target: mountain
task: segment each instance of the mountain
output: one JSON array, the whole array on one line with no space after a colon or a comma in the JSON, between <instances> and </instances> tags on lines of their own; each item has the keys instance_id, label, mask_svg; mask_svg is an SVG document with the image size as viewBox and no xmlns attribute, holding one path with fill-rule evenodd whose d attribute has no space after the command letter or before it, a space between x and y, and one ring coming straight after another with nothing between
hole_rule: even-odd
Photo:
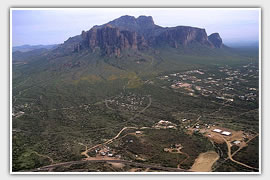
<instances>
[{"instance_id":1,"label":"mountain","mask_svg":"<svg viewBox=\"0 0 270 180\"><path fill-rule=\"evenodd\" d=\"M151 16L140 16L136 18L132 16L124 16L99 26L95 26L88 31L82 31L81 35L70 38L57 48L56 52L66 52L64 53L79 52L82 50L87 49L93 52L98 49L102 51L103 54L111 56L112 55L119 57L124 50L129 49L140 51L148 49L154 49L163 46L169 46L173 48L183 47L187 47L193 44L197 44L211 48L223 48L222 40L218 33L215 33L208 36L205 30L200 28L186 26L168 27L162 27L155 24Z\"/></svg>"},{"instance_id":2,"label":"mountain","mask_svg":"<svg viewBox=\"0 0 270 180\"><path fill-rule=\"evenodd\" d=\"M46 49L48 50L56 48L58 45L59 44L54 44L50 45L28 45L16 46L12 47L12 51L15 52L15 51L26 52L38 49Z\"/></svg>"},{"instance_id":3,"label":"mountain","mask_svg":"<svg viewBox=\"0 0 270 180\"><path fill-rule=\"evenodd\" d=\"M162 27L155 24L151 16L141 16L137 18L130 16L124 16L102 25L95 26L79 35L69 38L63 43L52 49L40 48L25 52L17 51L12 53L11 95L12 99L12 148L12 171L29 172L39 172L43 171L58 172L126 171L139 164L140 169L145 162L151 172L160 167L177 170L191 168L201 154L220 150L225 148L224 144L213 143L206 137L200 135L200 131L188 133L187 125L200 123L200 128L204 130L204 124L213 125L231 129L232 134L244 131L252 138L257 136L258 122L258 86L259 70L251 63L257 61L256 57L246 56L244 51L240 53L224 45L218 33L207 36L205 29L184 26L170 27ZM86 162L84 158L100 156L94 150L101 152L106 149L106 144L114 158L118 156L124 162L122 167L112 166L105 162ZM248 143L248 149L242 149L256 155L247 164L257 169L256 151L257 143ZM220 168L218 163L223 164L224 155L221 160L212 162L222 171L236 171L237 166L241 171L247 171L245 167L233 165L230 169L228 163L224 164L224 169ZM186 155L164 152L165 147L172 147L172 152L182 147ZM249 156L244 152L239 158L243 160ZM251 102L246 99L256 97L256 102ZM237 98L244 95L244 100ZM226 101L217 98L222 96ZM258 137L251 142L259 141ZM159 124L163 120L169 122ZM184 123L183 118L189 120ZM219 156L217 152L214 159Z\"/></svg>"},{"instance_id":4,"label":"mountain","mask_svg":"<svg viewBox=\"0 0 270 180\"><path fill-rule=\"evenodd\" d=\"M41 48L26 52L16 51L12 53L12 59L14 67L13 76L15 82L22 82L28 79L32 79L27 86L34 85L44 79L50 84L57 84L66 83L68 84L93 83L110 80L121 80L137 83L145 76L151 76L167 72L185 70L208 65L217 65L244 62L250 55L243 55L247 52L239 52L224 45L219 34L215 33L208 36L205 29L194 27L185 26L167 27L162 27L155 24L151 16L140 16L136 18L132 16L123 16L105 24L95 26L87 31L83 31L80 35L68 38L65 42L50 49Z\"/></svg>"}]
</instances>

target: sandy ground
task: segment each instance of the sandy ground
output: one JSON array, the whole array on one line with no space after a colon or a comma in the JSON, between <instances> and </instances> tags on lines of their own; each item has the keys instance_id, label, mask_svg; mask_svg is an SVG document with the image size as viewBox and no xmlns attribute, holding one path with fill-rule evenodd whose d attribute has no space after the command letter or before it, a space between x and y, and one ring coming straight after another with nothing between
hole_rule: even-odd
<instances>
[{"instance_id":1,"label":"sandy ground","mask_svg":"<svg viewBox=\"0 0 270 180\"><path fill-rule=\"evenodd\" d=\"M199 172L210 172L214 163L219 159L219 155L214 151L207 151L209 152L201 153L195 161L190 170L192 171Z\"/></svg>"},{"instance_id":2,"label":"sandy ground","mask_svg":"<svg viewBox=\"0 0 270 180\"><path fill-rule=\"evenodd\" d=\"M125 165L122 163L111 163L110 161L109 165L110 164L115 168L123 168Z\"/></svg>"},{"instance_id":3,"label":"sandy ground","mask_svg":"<svg viewBox=\"0 0 270 180\"><path fill-rule=\"evenodd\" d=\"M139 168L132 168L127 171L129 172L136 172L141 169Z\"/></svg>"}]
</instances>

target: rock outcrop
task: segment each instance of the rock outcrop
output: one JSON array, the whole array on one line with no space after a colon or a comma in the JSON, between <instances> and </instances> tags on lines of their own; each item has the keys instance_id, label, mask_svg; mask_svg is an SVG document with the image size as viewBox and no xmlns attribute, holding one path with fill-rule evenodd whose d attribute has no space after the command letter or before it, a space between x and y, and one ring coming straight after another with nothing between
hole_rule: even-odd
<instances>
[{"instance_id":1,"label":"rock outcrop","mask_svg":"<svg viewBox=\"0 0 270 180\"><path fill-rule=\"evenodd\" d=\"M95 51L95 49L101 49L105 54L110 55L114 55L119 56L121 51L125 49L140 50L147 47L147 44L142 36L138 35L135 31L122 30L109 24L106 25L102 27L95 27L86 32L84 30L81 35L83 40L76 45L75 46L75 51L79 51L81 49L89 48L90 50Z\"/></svg>"},{"instance_id":2,"label":"rock outcrop","mask_svg":"<svg viewBox=\"0 0 270 180\"><path fill-rule=\"evenodd\" d=\"M205 29L195 28L194 27L178 26L179 27L172 28L168 28L162 32L157 36L154 39L153 45L156 44L160 44L165 43L170 45L171 46L176 48L180 45L186 46L191 43L196 42L210 47L214 46L208 41L208 38Z\"/></svg>"},{"instance_id":3,"label":"rock outcrop","mask_svg":"<svg viewBox=\"0 0 270 180\"><path fill-rule=\"evenodd\" d=\"M222 40L219 34L220 33L214 33L209 36L208 37L209 41L215 46L213 47L220 48L223 46Z\"/></svg>"},{"instance_id":4,"label":"rock outcrop","mask_svg":"<svg viewBox=\"0 0 270 180\"><path fill-rule=\"evenodd\" d=\"M222 48L222 40L218 33L211 34L209 37L204 29L193 27L181 26L166 28L156 25L155 24L151 16L140 16L136 18L132 16L123 16L103 25L95 26L88 31L83 31L79 37L77 36L68 39L62 46L70 50L71 48L73 52L79 52L82 50L87 49L93 51L97 49L101 50L105 55L111 55L120 56L122 51L128 49L138 51L143 50L149 48L153 48L164 45L168 45L174 48L178 48L180 46L188 47L190 44L195 43L212 48Z\"/></svg>"}]
</instances>

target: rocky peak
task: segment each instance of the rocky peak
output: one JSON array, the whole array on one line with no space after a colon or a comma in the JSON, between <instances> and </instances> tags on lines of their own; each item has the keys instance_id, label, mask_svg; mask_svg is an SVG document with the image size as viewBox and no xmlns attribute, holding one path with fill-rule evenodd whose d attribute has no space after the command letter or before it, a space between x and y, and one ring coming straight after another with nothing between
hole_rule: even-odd
<instances>
[{"instance_id":1,"label":"rocky peak","mask_svg":"<svg viewBox=\"0 0 270 180\"><path fill-rule=\"evenodd\" d=\"M153 20L152 16L139 16L136 20L139 25L142 26L147 26L147 27L151 26L151 27L155 25Z\"/></svg>"},{"instance_id":2,"label":"rocky peak","mask_svg":"<svg viewBox=\"0 0 270 180\"><path fill-rule=\"evenodd\" d=\"M215 46L213 47L220 48L221 48L223 44L222 41L221 37L220 37L219 33L214 33L209 36L208 37L209 41Z\"/></svg>"},{"instance_id":3,"label":"rocky peak","mask_svg":"<svg viewBox=\"0 0 270 180\"><path fill-rule=\"evenodd\" d=\"M113 55L120 56L121 52L126 49L139 50L150 48L154 48L165 45L168 45L174 48L177 48L181 46L188 47L191 43L200 44L212 48L222 48L222 40L217 32L208 36L205 29L193 27L186 26L168 27L162 27L154 24L153 18L150 16L140 16L136 18L132 16L128 16L126 15L102 25L98 26L95 26L88 31L82 31L81 35L68 39L61 47L67 52L73 49L72 52L78 52L84 49L90 49L92 52L98 49L102 52L107 55Z\"/></svg>"}]
</instances>

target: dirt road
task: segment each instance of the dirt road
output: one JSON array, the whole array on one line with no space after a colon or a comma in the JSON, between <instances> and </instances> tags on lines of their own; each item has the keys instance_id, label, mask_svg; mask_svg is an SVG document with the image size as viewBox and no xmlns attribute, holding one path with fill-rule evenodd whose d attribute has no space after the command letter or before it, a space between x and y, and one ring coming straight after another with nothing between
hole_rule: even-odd
<instances>
[{"instance_id":1,"label":"dirt road","mask_svg":"<svg viewBox=\"0 0 270 180\"><path fill-rule=\"evenodd\" d=\"M233 157L231 153L231 144L222 136L221 136L226 143L227 144L228 154L229 159L234 162L247 168L252 169L258 170L258 168L252 167L243 163L240 162L233 159ZM238 149L237 153L239 151ZM236 154L235 152L234 154Z\"/></svg>"},{"instance_id":2,"label":"dirt road","mask_svg":"<svg viewBox=\"0 0 270 180\"><path fill-rule=\"evenodd\" d=\"M87 153L92 150L100 146L112 143L113 141L119 137L124 130L129 129L137 129L137 127L125 127L121 130L120 130L118 134L114 137L110 139L103 143L98 144L90 148L85 151L84 152L85 156L88 157L87 155L88 155ZM150 107L152 103L152 100L151 96L148 96L149 100L149 102L147 106L143 109L137 113L132 117L128 120L123 123L126 123L136 118L139 114L143 113L146 109ZM106 99L105 102L105 103L107 107ZM116 128L119 124L115 126Z\"/></svg>"},{"instance_id":3,"label":"dirt road","mask_svg":"<svg viewBox=\"0 0 270 180\"><path fill-rule=\"evenodd\" d=\"M82 151L82 155L85 155L87 159L88 158L89 158L88 152L100 146L106 145L111 143L120 136L123 131L127 129L137 129L137 127L126 127L122 128L116 136L110 139L103 143L98 144L92 147L87 149L83 152Z\"/></svg>"},{"instance_id":4,"label":"dirt road","mask_svg":"<svg viewBox=\"0 0 270 180\"><path fill-rule=\"evenodd\" d=\"M54 160L50 157L48 155L44 155L37 153L39 152L33 151L32 152L41 157L48 158L52 165L54 162Z\"/></svg>"},{"instance_id":5,"label":"dirt road","mask_svg":"<svg viewBox=\"0 0 270 180\"><path fill-rule=\"evenodd\" d=\"M61 166L69 166L75 164L82 164L88 162L99 162L116 163L121 163L134 166L140 167L153 169L166 171L171 172L192 172L189 170L180 169L176 168L164 167L157 165L148 164L135 162L124 160L109 160L103 159L105 160L87 160L73 161L61 163L56 164L52 165L45 166L35 169L34 169L29 172L34 172L45 171Z\"/></svg>"}]
</instances>

